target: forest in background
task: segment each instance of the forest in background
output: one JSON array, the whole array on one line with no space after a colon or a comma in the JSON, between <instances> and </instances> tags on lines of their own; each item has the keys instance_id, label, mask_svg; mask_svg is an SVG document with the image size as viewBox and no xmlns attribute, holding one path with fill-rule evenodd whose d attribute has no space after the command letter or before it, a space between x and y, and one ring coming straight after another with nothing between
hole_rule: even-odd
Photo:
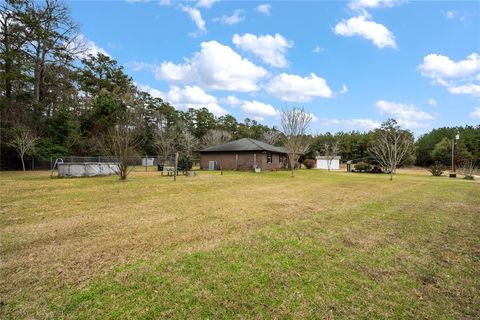
<instances>
[{"instance_id":1,"label":"forest in background","mask_svg":"<svg viewBox=\"0 0 480 320\"><path fill-rule=\"evenodd\" d=\"M35 138L35 146L26 155L27 159L44 159L68 156L96 156L105 154L104 137L113 127L126 122L139 138L138 155L169 155L178 150L184 157L195 158L197 149L235 139L247 137L262 140L275 145L282 145L281 133L276 127L269 127L249 118L239 121L230 115L217 117L205 108L178 110L168 102L140 90L117 62L111 57L102 54L90 55L82 42L78 24L71 18L68 6L60 1L35 2L30 0L14 1L9 0L1 4L0 35L0 127L1 169L17 169L21 167L18 153L12 145L12 141L20 134ZM475 126L449 127L435 129L417 139L413 152L405 164L429 166L438 161L448 165L451 160L452 139L457 132L461 135L456 148L456 161L480 160L480 125ZM308 158L322 153L326 143L338 142L341 160L368 161L368 148L373 142L373 132L349 131L351 132L323 133L313 136Z\"/></svg>"}]
</instances>

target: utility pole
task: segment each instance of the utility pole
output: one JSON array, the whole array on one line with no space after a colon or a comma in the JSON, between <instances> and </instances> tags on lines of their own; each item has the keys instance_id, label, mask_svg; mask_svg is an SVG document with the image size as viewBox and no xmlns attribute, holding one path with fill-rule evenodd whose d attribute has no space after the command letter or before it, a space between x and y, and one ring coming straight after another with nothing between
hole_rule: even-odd
<instances>
[{"instance_id":1,"label":"utility pole","mask_svg":"<svg viewBox=\"0 0 480 320\"><path fill-rule=\"evenodd\" d=\"M456 141L460 138L458 130L457 131L455 135L452 139L452 162L451 166L452 168L452 173L449 175L451 178L455 178L456 176L456 168L455 153L455 149Z\"/></svg>"},{"instance_id":2,"label":"utility pole","mask_svg":"<svg viewBox=\"0 0 480 320\"><path fill-rule=\"evenodd\" d=\"M455 173L455 137L453 137L452 140L452 162L451 164L452 172Z\"/></svg>"}]
</instances>

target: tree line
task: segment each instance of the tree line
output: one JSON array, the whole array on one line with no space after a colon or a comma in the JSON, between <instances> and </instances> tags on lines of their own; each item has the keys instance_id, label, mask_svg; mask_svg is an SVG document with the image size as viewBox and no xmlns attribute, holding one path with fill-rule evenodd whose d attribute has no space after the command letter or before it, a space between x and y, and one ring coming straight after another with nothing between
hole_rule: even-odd
<instances>
[{"instance_id":1,"label":"tree line","mask_svg":"<svg viewBox=\"0 0 480 320\"><path fill-rule=\"evenodd\" d=\"M452 140L458 132L460 138L455 145L455 158L458 163L466 161L480 161L480 125L472 126L468 126L449 127L445 127L434 129L418 137L412 147L409 153L403 163L406 165L415 165L423 167L428 167L436 163L441 163L447 166L451 164L452 156ZM372 144L374 140L375 130L367 132L352 131L348 132L326 133L320 134L313 139L311 150L309 156L313 157L316 153L325 151L325 144L338 143L338 153L344 161L351 160L355 162L362 161L368 162L373 160L369 152L369 148Z\"/></svg>"},{"instance_id":2,"label":"tree line","mask_svg":"<svg viewBox=\"0 0 480 320\"><path fill-rule=\"evenodd\" d=\"M104 54L90 55L82 44L78 26L70 16L68 7L62 1L50 0L39 2L28 0L9 0L1 4L0 74L1 114L0 131L2 137L0 145L2 155L1 168L18 167L19 153L14 151L21 145L26 145L25 141L34 141L35 147L26 149L25 156L44 158L72 155L84 156L105 154L106 150L103 142L111 130L121 124L128 124L138 138L138 154L170 154L174 149L190 154L200 147L243 137L260 138L275 130L248 118L239 123L232 115L217 117L204 108L179 111L166 101L139 90L117 61Z\"/></svg>"},{"instance_id":3,"label":"tree line","mask_svg":"<svg viewBox=\"0 0 480 320\"><path fill-rule=\"evenodd\" d=\"M167 156L177 151L187 158L195 158L199 148L245 137L257 139L276 145L285 145L285 135L277 127L269 127L249 118L239 121L231 115L217 117L205 108L178 110L168 102L140 90L118 62L109 56L101 53L92 56L83 43L78 24L71 18L68 6L60 1L7 0L0 5L0 133L1 169L20 168L23 158L55 158L69 155L86 156L110 154L115 132L127 129L132 139L132 153ZM420 137L405 158L402 163L428 166L438 161L448 164L451 156L451 139L458 130L461 136L457 149L457 159L480 160L480 126L466 127L436 129ZM301 158L313 158L316 154L337 153L343 160L364 161L374 161L369 151L378 134L378 129L367 132L354 131L322 134L310 136L308 152ZM413 142L413 134L408 135Z\"/></svg>"}]
</instances>

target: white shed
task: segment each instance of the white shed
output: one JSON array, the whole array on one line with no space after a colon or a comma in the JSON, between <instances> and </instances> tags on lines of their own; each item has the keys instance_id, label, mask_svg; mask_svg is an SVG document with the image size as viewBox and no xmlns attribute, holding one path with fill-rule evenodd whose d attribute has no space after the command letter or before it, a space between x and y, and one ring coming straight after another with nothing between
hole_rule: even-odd
<instances>
[{"instance_id":1,"label":"white shed","mask_svg":"<svg viewBox=\"0 0 480 320\"><path fill-rule=\"evenodd\" d=\"M317 156L316 159L316 168L319 169L323 169L328 170L329 166L329 160L330 162L330 170L339 170L340 168L340 161L341 157L340 156L336 156L332 158L330 158L330 160L325 156Z\"/></svg>"}]
</instances>

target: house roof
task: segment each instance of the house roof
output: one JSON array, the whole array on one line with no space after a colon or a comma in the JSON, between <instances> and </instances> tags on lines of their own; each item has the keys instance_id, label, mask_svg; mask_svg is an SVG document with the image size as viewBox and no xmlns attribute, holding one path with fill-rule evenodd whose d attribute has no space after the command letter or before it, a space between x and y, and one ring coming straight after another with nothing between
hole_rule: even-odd
<instances>
[{"instance_id":1,"label":"house roof","mask_svg":"<svg viewBox=\"0 0 480 320\"><path fill-rule=\"evenodd\" d=\"M249 138L243 138L241 139L232 141L219 145L205 148L199 151L200 153L207 152L233 152L238 151L236 152L245 151L265 151L279 153L287 153L286 148L273 146L264 142Z\"/></svg>"}]
</instances>

